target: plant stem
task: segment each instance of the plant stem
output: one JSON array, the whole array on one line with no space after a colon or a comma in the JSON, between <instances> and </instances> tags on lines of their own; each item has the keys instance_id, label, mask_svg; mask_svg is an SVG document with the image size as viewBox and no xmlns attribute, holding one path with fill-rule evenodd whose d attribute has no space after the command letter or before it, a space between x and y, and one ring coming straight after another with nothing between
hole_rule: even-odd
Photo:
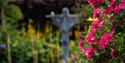
<instances>
[{"instance_id":1,"label":"plant stem","mask_svg":"<svg viewBox=\"0 0 125 63\"><path fill-rule=\"evenodd\" d=\"M2 25L2 29L6 28L5 27L5 15L4 13L4 9L3 5L1 9L1 13Z\"/></svg>"},{"instance_id":2,"label":"plant stem","mask_svg":"<svg viewBox=\"0 0 125 63\"><path fill-rule=\"evenodd\" d=\"M35 41L33 36L32 39L32 46L33 58L33 63L38 63L38 52L36 48L34 47L36 46Z\"/></svg>"},{"instance_id":3,"label":"plant stem","mask_svg":"<svg viewBox=\"0 0 125 63\"><path fill-rule=\"evenodd\" d=\"M56 35L57 47L57 62L59 63L60 58L59 49L59 32L56 33L57 37Z\"/></svg>"},{"instance_id":4,"label":"plant stem","mask_svg":"<svg viewBox=\"0 0 125 63\"><path fill-rule=\"evenodd\" d=\"M8 35L7 35L7 40L8 52L8 63L12 63L11 53L11 49L10 44L11 44L10 40L10 36Z\"/></svg>"},{"instance_id":5,"label":"plant stem","mask_svg":"<svg viewBox=\"0 0 125 63\"><path fill-rule=\"evenodd\" d=\"M51 63L53 63L53 48L51 48L51 54L50 52L51 56ZM50 32L50 42L52 45L52 32Z\"/></svg>"}]
</instances>

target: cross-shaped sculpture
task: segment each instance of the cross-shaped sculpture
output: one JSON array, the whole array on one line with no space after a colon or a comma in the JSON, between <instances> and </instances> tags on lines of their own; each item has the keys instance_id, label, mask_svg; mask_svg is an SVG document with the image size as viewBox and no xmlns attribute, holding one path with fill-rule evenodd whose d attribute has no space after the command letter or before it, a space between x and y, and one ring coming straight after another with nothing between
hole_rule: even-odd
<instances>
[{"instance_id":1,"label":"cross-shaped sculpture","mask_svg":"<svg viewBox=\"0 0 125 63\"><path fill-rule=\"evenodd\" d=\"M54 15L56 14L52 11L50 15L47 15L48 18L52 18L53 22L53 24L60 28L62 36L62 48L63 54L63 58L65 62L66 63L66 60L69 55L69 34L68 33L73 26L77 23L78 23L78 15L70 14L68 8L63 8L63 13L59 15Z\"/></svg>"}]
</instances>

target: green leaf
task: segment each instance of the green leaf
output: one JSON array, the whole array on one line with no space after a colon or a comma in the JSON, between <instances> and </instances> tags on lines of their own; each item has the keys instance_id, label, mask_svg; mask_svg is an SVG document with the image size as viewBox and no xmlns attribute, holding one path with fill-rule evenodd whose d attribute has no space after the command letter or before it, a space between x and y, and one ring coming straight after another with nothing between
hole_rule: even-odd
<instances>
[{"instance_id":1,"label":"green leaf","mask_svg":"<svg viewBox=\"0 0 125 63\"><path fill-rule=\"evenodd\" d=\"M7 15L8 16L12 18L13 20L18 21L18 20L23 18L22 12L21 11L19 7L15 5L11 4L9 5L7 5L5 9L5 11ZM9 10L9 11L8 12L8 10Z\"/></svg>"}]
</instances>

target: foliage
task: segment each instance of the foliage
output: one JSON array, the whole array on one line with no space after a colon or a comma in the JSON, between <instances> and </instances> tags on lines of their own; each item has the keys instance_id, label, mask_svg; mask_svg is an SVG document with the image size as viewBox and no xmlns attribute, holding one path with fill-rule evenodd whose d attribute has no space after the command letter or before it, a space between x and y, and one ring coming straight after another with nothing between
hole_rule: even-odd
<instances>
[{"instance_id":1,"label":"foliage","mask_svg":"<svg viewBox=\"0 0 125 63\"><path fill-rule=\"evenodd\" d=\"M0 0L1 1L0 3L4 2L5 3L7 4L2 4L2 6L0 8L2 8L1 10L1 14L4 14L0 16L2 24L1 23L0 32L0 44L4 44L4 45L8 46L8 37L9 35L10 42L10 46L11 52L10 52L12 60L12 63L31 63L33 60L33 53L34 53L32 49L33 49L33 46L31 36L34 36L35 47L38 52L38 55L40 59L39 60L38 58L39 62L44 63L48 63L48 62L51 57L51 56L50 52L51 48L56 50L56 44L52 45L54 44L48 44L48 40L50 39L48 33L46 37L42 37L42 33L38 30L37 31L33 28L31 24L33 23L29 23L29 27L27 32L27 30L25 30L25 24L18 23L18 20L23 19L23 16L21 11L19 7L13 4L8 4L8 1L2 0ZM0 54L0 63L8 63L8 47L6 49L2 50L0 50L0 52L3 52L1 53ZM23 25L22 26L22 29L20 30L17 29L19 24ZM4 23L6 25L3 25L3 21ZM56 37L55 34L54 37ZM59 48L58 48L59 50L61 49ZM55 42L57 41L52 41ZM30 19L29 21L31 21Z\"/></svg>"}]
</instances>

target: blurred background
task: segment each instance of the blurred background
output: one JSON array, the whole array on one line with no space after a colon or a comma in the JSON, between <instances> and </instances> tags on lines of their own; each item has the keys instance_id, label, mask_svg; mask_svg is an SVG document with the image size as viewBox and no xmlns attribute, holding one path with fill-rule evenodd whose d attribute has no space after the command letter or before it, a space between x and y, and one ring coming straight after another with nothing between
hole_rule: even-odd
<instances>
[{"instance_id":1,"label":"blurred background","mask_svg":"<svg viewBox=\"0 0 125 63\"><path fill-rule=\"evenodd\" d=\"M81 37L81 35L84 35L84 30L88 29L88 24L89 26L90 22L86 22L86 19L93 14L92 13L93 8L88 4L86 0L0 0L0 63L73 63L79 59L80 57L81 59L80 52L79 41ZM77 16L76 20L72 18L71 17L71 22L67 19L69 19L67 15L62 16L59 21L61 22L57 23L57 25L60 25L61 23L61 27L57 26L54 24L54 21L58 21L58 18L56 17L53 18L52 16L48 18L46 16L51 14L51 11L53 11L55 16L62 15L63 15L63 10L61 10L65 8L68 8L69 12L69 17L71 13L71 15L75 15ZM77 22L68 29L67 27L73 22L76 22L77 20ZM69 55L68 53L62 54L69 48ZM62 34L66 35L66 39L63 38ZM69 43L65 43L65 39L67 42ZM67 49L63 49L65 46ZM63 23L65 21L67 24ZM68 32L68 34L64 33L67 32ZM66 61L65 58L65 54L66 56ZM62 28L66 28L66 30L64 29ZM67 29L70 31L66 31ZM62 23L61 21L62 19Z\"/></svg>"}]
</instances>

